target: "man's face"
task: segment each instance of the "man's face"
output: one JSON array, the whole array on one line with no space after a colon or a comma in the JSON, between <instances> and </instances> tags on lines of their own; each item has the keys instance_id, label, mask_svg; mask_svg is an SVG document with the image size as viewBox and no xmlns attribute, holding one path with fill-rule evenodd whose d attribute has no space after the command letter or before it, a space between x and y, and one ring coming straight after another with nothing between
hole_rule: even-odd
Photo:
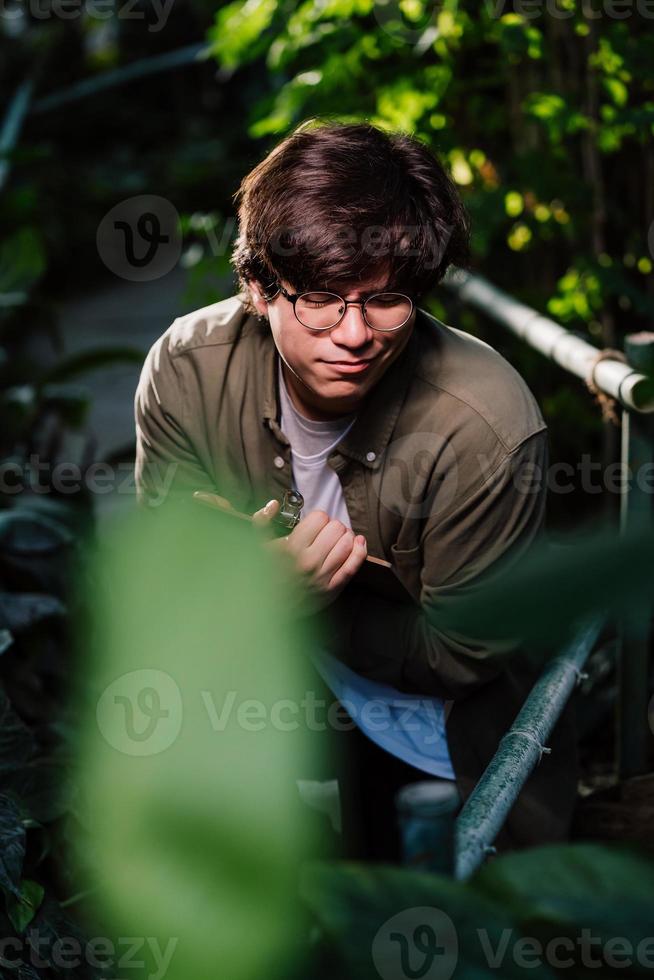
<instances>
[{"instance_id":1,"label":"man's face","mask_svg":"<svg viewBox=\"0 0 654 980\"><path fill-rule=\"evenodd\" d=\"M408 321L396 331L385 333L373 329L365 323L360 306L349 306L340 322L333 328L320 332L311 331L296 319L292 303L280 293L270 303L263 300L257 286L253 284L253 296L258 314L268 317L274 341L283 363L282 368L289 394L297 410L306 417L317 420L341 416L356 411L366 396L403 350L413 331L416 314L415 307ZM333 291L346 299L356 300L388 287L384 277L378 277L356 286L332 286ZM288 282L281 280L283 286L291 294L296 292ZM359 370L353 370L354 362L368 362Z\"/></svg>"}]
</instances>

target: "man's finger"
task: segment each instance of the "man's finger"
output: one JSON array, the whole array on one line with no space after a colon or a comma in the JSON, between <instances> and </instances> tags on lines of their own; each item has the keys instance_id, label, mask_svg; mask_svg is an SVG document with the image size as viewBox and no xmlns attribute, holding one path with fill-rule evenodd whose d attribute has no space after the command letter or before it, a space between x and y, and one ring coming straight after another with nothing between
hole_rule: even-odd
<instances>
[{"instance_id":1,"label":"man's finger","mask_svg":"<svg viewBox=\"0 0 654 980\"><path fill-rule=\"evenodd\" d=\"M203 491L196 491L192 494L194 499L202 503L217 509L226 510L232 510L233 508L229 500L219 495Z\"/></svg>"},{"instance_id":2,"label":"man's finger","mask_svg":"<svg viewBox=\"0 0 654 980\"><path fill-rule=\"evenodd\" d=\"M362 564L367 554L367 544L365 538L361 535L356 535L350 555L330 580L329 585L329 589L338 589L343 585L347 584Z\"/></svg>"},{"instance_id":3,"label":"man's finger","mask_svg":"<svg viewBox=\"0 0 654 980\"><path fill-rule=\"evenodd\" d=\"M272 499L262 508L255 512L252 518L253 523L259 527L264 527L269 524L272 519L279 510L280 506L280 502L276 499Z\"/></svg>"}]
</instances>

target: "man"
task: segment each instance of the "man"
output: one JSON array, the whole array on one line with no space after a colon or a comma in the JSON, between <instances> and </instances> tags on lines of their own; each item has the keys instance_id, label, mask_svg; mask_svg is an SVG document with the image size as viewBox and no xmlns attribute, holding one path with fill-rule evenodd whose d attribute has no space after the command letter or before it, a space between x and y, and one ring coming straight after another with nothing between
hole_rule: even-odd
<instances>
[{"instance_id":1,"label":"man","mask_svg":"<svg viewBox=\"0 0 654 980\"><path fill-rule=\"evenodd\" d=\"M405 135L387 134L370 125L310 121L277 146L244 180L239 192L239 238L232 258L242 287L238 295L177 319L149 351L136 396L137 451L136 474L140 502L154 500L168 468L173 467L176 492L218 494L261 521L272 516L285 489L296 487L306 498L303 521L273 546L284 553L303 582L302 594L333 628L330 652L317 666L332 690L360 707L372 698L415 697L447 737L412 745L408 726L383 739L369 722L360 726L377 744L371 789L385 787L367 825L392 821L392 788L423 775L454 779L463 800L468 796L518 711L535 677L515 645L492 643L471 629L464 634L439 629L437 617L461 596L483 586L486 577L520 559L543 529L548 452L546 426L532 394L514 369L490 346L435 319L418 306L422 296L437 285L449 265L466 262L469 223L455 187L439 162L420 141ZM576 793L576 746L569 708L552 734L552 750L530 778L497 844L505 848L565 838ZM356 583L367 554L390 561L414 603L393 600ZM388 857L388 834L372 856ZM373 742L359 735L359 751L370 754ZM368 762L357 768L361 779L371 775Z\"/></svg>"}]
</instances>

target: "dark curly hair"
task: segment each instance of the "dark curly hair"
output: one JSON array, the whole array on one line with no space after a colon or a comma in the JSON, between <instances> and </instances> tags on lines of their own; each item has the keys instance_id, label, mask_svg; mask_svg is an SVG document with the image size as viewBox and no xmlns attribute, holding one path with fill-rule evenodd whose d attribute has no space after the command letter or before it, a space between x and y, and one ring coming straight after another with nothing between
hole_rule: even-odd
<instances>
[{"instance_id":1,"label":"dark curly hair","mask_svg":"<svg viewBox=\"0 0 654 980\"><path fill-rule=\"evenodd\" d=\"M244 305L254 313L249 282L256 281L262 289L282 278L297 291L354 284L382 271L387 274L386 283L417 298L439 283L449 265L466 266L469 258L469 219L452 179L432 151L417 138L401 133L387 133L369 123L343 123L318 117L306 121L280 143L244 178L234 197L238 206L239 229L231 259L237 275Z\"/></svg>"}]
</instances>

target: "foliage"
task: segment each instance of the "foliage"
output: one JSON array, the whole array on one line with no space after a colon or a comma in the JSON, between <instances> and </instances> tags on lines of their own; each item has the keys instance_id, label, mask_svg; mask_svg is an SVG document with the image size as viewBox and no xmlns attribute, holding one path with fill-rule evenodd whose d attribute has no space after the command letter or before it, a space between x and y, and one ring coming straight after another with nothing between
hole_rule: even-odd
<instances>
[{"instance_id":1,"label":"foliage","mask_svg":"<svg viewBox=\"0 0 654 980\"><path fill-rule=\"evenodd\" d=\"M650 327L654 311L654 191L654 82L650 68L654 55L654 40L649 19L634 5L619 17L577 0L517 5L467 0L307 0L297 5L284 0L236 0L218 10L210 38L217 63L247 72L259 65L262 93L246 107L248 132L264 151L307 116L369 121L387 129L408 131L423 140L448 163L472 216L474 265L491 281L600 346L619 347L624 333ZM555 459L600 449L601 415L581 386L530 357L522 342L500 339L478 316L470 317L438 291L426 304L439 317L485 337L517 366L545 408ZM592 502L575 494L564 503L554 499L555 521L578 517Z\"/></svg>"},{"instance_id":2,"label":"foliage","mask_svg":"<svg viewBox=\"0 0 654 980\"><path fill-rule=\"evenodd\" d=\"M84 429L90 394L75 383L80 374L106 364L142 358L142 353L124 349L96 350L77 357L58 357L59 339L41 288L49 260L41 227L24 220L18 194L5 205L16 221L0 246L0 580L0 773L3 781L0 796L0 934L11 943L4 948L0 976L33 979L60 975L63 964L57 944L69 943L63 962L70 978L104 975L83 952L87 941L78 924L64 909L78 903L79 884L68 854L71 840L84 830L73 785L75 726L69 714L70 676L73 666L69 616L77 610L76 584L84 564L84 542L92 528L91 500L83 488L85 470L94 456ZM54 477L60 465L77 467L81 486L74 495L61 490Z\"/></svg>"},{"instance_id":3,"label":"foliage","mask_svg":"<svg viewBox=\"0 0 654 980\"><path fill-rule=\"evenodd\" d=\"M252 137L282 136L304 117L325 114L351 119L366 118L379 126L413 132L446 157L476 221L475 256L493 280L502 281L513 292L531 292L545 304L553 272L558 278L558 296L549 307L556 314L578 287L590 262L615 271L611 276L596 271L588 283L594 294L593 303L571 303L572 318L597 332L597 315L607 307L651 316L654 308L647 278L652 269L646 233L654 217L654 201L648 199L644 216L639 197L631 194L623 163L629 159L642 174L652 159L654 123L653 81L644 67L654 53L651 33L642 17L590 19L585 5L569 0L558 18L549 7L532 16L505 12L506 4L475 4L445 0L436 6L421 1L376 5L372 0L306 1L293 9L283 0L235 2L219 10L211 36L214 52L221 65L239 66L260 58L268 70L267 92L250 108L249 131ZM548 279L528 274L556 253L556 266L548 262Z\"/></svg>"},{"instance_id":4,"label":"foliage","mask_svg":"<svg viewBox=\"0 0 654 980\"><path fill-rule=\"evenodd\" d=\"M11 953L3 964L3 976L18 976L24 962L25 977L49 977L57 964L51 947L58 934L84 943L78 925L67 918L59 901L72 896L77 889L71 864L60 860L60 851L68 849L70 836L77 833L78 820L69 788L73 757L65 706L65 694L71 663L66 617L74 599L68 581L81 556L73 533L79 531L81 515L69 504L43 497L28 501L26 494L9 509L0 511L0 628L12 642L5 646L0 664L0 717L3 721L0 742L0 768L3 792L0 796L0 887L5 899L0 918L3 937L12 937ZM30 969L40 939L40 969ZM100 975L71 969L71 977Z\"/></svg>"},{"instance_id":5,"label":"foliage","mask_svg":"<svg viewBox=\"0 0 654 980\"><path fill-rule=\"evenodd\" d=\"M384 867L316 864L304 870L302 892L322 928L326 945L335 947L339 957L338 975L346 980L376 980L381 976L429 976L427 969L437 967L440 975L472 980L498 975L508 978L529 975L543 980L556 976L616 976L618 970L629 976L646 975L651 969L651 921L649 907L654 878L654 862L636 849L590 845L552 845L497 858L464 884L435 875ZM431 921L437 926L430 943L423 932ZM401 959L402 945L407 949L407 959Z\"/></svg>"}]
</instances>

